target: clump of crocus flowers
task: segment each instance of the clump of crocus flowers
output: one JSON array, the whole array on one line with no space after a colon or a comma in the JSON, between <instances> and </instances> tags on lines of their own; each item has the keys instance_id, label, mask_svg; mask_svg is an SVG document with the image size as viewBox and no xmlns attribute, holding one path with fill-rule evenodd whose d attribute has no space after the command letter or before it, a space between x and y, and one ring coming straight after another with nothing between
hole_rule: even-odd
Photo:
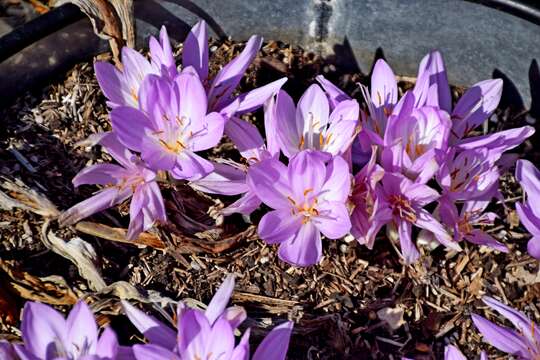
<instances>
[{"instance_id":1,"label":"clump of crocus flowers","mask_svg":"<svg viewBox=\"0 0 540 360\"><path fill-rule=\"evenodd\" d=\"M22 343L11 344L0 340L0 360L112 360L119 359L132 360L175 360L207 359L232 360L285 360L293 326L293 322L287 321L273 328L263 340L251 356L249 343L250 329L246 330L237 345L235 345L235 333L246 318L246 312L241 306L226 307L235 287L234 276L229 274L205 310L190 308L182 302L178 303L177 314L178 324L175 330L168 327L155 318L146 314L124 300L123 305L126 314L133 324L145 337L147 343L129 347L119 345L116 334L110 327L106 327L99 337L99 329L92 311L88 305L82 300L77 303L66 318L50 306L36 302L28 302L24 308L22 318Z\"/></svg>"},{"instance_id":2,"label":"clump of crocus flowers","mask_svg":"<svg viewBox=\"0 0 540 360\"><path fill-rule=\"evenodd\" d=\"M384 227L389 238L398 241L405 263L412 264L422 255L415 240L420 237L433 248L439 244L458 252L463 241L507 252L509 248L482 229L495 221L496 215L488 210L491 199L499 197L498 180L510 157L504 153L520 144L535 132L530 126L483 135L476 130L493 114L501 97L502 79L486 80L474 85L453 105L442 54L434 50L421 61L416 85L400 97L395 74L382 58L375 63L370 88L360 85L364 107L320 75L296 103L282 88L286 77L236 97L234 91L262 43L260 36L250 38L241 54L220 70L213 79L209 77L206 23L200 22L193 27L184 44L181 68L176 66L166 30L162 29L159 39L150 40L151 61L132 49L124 49L122 72L106 62L95 63L96 75L111 108L112 133L98 135L99 142L120 165L96 164L82 170L73 181L74 185L97 184L104 186L96 195L66 211L61 217L61 224L70 225L92 214L131 198L128 238L133 239L157 223L168 221L158 181L167 177L186 181L198 191L240 197L222 210L224 216L237 212L248 216L263 204L271 208L258 225L258 235L269 244L279 244L278 256L284 261L297 266L309 266L319 262L323 253L323 238L339 239L351 234L359 243L371 248ZM226 159L209 160L198 154L217 145L225 133L235 144L243 159L242 164ZM255 125L240 118L244 114L263 106L266 141ZM539 228L534 210L525 203L517 208L527 228L535 235ZM524 181L524 189L534 199L533 181ZM528 247L533 255L538 253L534 236ZM521 177L538 176L527 170Z\"/></svg>"}]
</instances>

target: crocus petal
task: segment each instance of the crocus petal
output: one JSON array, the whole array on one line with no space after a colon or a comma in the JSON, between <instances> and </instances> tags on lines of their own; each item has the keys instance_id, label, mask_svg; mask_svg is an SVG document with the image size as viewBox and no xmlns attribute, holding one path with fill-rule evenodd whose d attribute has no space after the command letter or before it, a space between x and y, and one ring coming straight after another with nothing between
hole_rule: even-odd
<instances>
[{"instance_id":1,"label":"crocus petal","mask_svg":"<svg viewBox=\"0 0 540 360\"><path fill-rule=\"evenodd\" d=\"M66 341L66 345L69 344L69 348L78 349L87 349L89 354L93 354L97 350L98 334L98 328L93 313L84 301L78 301L69 314L67 318L66 327L67 334Z\"/></svg>"},{"instance_id":2,"label":"crocus petal","mask_svg":"<svg viewBox=\"0 0 540 360\"><path fill-rule=\"evenodd\" d=\"M476 327L484 337L487 342L498 349L506 353L517 355L526 356L528 355L527 345L523 337L510 329L499 326L476 314L471 315L474 324Z\"/></svg>"},{"instance_id":3,"label":"crocus petal","mask_svg":"<svg viewBox=\"0 0 540 360\"><path fill-rule=\"evenodd\" d=\"M7 360L41 360L44 358L40 358L31 353L32 352L28 349L22 344L14 344L13 347L13 351L14 349L16 355L13 356L13 358L7 358ZM3 355L1 351L0 350L0 355Z\"/></svg>"},{"instance_id":4,"label":"crocus petal","mask_svg":"<svg viewBox=\"0 0 540 360\"><path fill-rule=\"evenodd\" d=\"M106 327L98 341L97 345L96 354L98 357L106 359L115 359L117 355L119 346L116 334L110 327Z\"/></svg>"},{"instance_id":5,"label":"crocus petal","mask_svg":"<svg viewBox=\"0 0 540 360\"><path fill-rule=\"evenodd\" d=\"M165 223L167 220L163 199L158 184L155 182L148 182L137 187L130 205L130 224L126 238L129 240L135 239L141 232L150 229L154 224L157 221Z\"/></svg>"},{"instance_id":6,"label":"crocus petal","mask_svg":"<svg viewBox=\"0 0 540 360\"><path fill-rule=\"evenodd\" d=\"M254 159L259 160L259 152L264 146L264 141L259 131L256 126L236 117L232 117L227 122L225 130L226 134L230 138L237 148L242 156L246 159Z\"/></svg>"},{"instance_id":7,"label":"crocus petal","mask_svg":"<svg viewBox=\"0 0 540 360\"><path fill-rule=\"evenodd\" d=\"M120 164L126 168L129 168L133 166L133 153L126 148L119 140L115 133L110 131L102 134L104 135L99 138L99 144Z\"/></svg>"},{"instance_id":8,"label":"crocus petal","mask_svg":"<svg viewBox=\"0 0 540 360\"><path fill-rule=\"evenodd\" d=\"M269 114L265 113L265 126L267 130L267 140L269 148L276 140L283 153L289 158L295 155L299 151L301 143L300 144L303 128L303 123L299 126L296 120L296 108L292 99L285 91L280 90L277 95L275 101L269 107L268 112L273 112ZM271 134L276 134L275 139ZM272 131L268 135L268 130ZM270 120L271 124L267 124Z\"/></svg>"},{"instance_id":9,"label":"crocus petal","mask_svg":"<svg viewBox=\"0 0 540 360\"><path fill-rule=\"evenodd\" d=\"M175 84L180 95L178 114L180 118L190 122L194 133L203 128L205 124L203 120L207 112L207 96L203 85L197 74L189 70L192 68L185 68L180 75L176 77Z\"/></svg>"},{"instance_id":10,"label":"crocus petal","mask_svg":"<svg viewBox=\"0 0 540 360\"><path fill-rule=\"evenodd\" d=\"M220 111L222 113L229 114L233 113L239 115L254 111L260 107L271 97L278 92L287 80L287 77L282 78L238 96L235 100Z\"/></svg>"},{"instance_id":11,"label":"crocus petal","mask_svg":"<svg viewBox=\"0 0 540 360\"><path fill-rule=\"evenodd\" d=\"M452 345L449 345L445 347L445 349L444 360L467 360L467 359L461 352L458 348Z\"/></svg>"},{"instance_id":12,"label":"crocus petal","mask_svg":"<svg viewBox=\"0 0 540 360\"><path fill-rule=\"evenodd\" d=\"M142 144L141 146L142 150L141 157L147 165L150 168L155 171L163 170L168 171L174 168L177 162L177 157L178 157L176 153L167 149L160 143L158 139L153 138L149 137L142 138Z\"/></svg>"},{"instance_id":13,"label":"crocus petal","mask_svg":"<svg viewBox=\"0 0 540 360\"><path fill-rule=\"evenodd\" d=\"M528 340L530 344L535 344L539 342L534 336L536 325L526 316L522 313L488 296L484 296L482 299L484 303L507 319L518 329L518 333Z\"/></svg>"},{"instance_id":14,"label":"crocus petal","mask_svg":"<svg viewBox=\"0 0 540 360\"><path fill-rule=\"evenodd\" d=\"M226 319L220 318L215 322L209 335L210 340L208 343L206 349L206 358L210 358L210 355L216 359L230 359L235 347L234 330ZM197 360L197 357L192 358ZM205 359L203 355L202 359Z\"/></svg>"},{"instance_id":15,"label":"crocus petal","mask_svg":"<svg viewBox=\"0 0 540 360\"><path fill-rule=\"evenodd\" d=\"M15 351L13 348L13 346L6 341L0 340L0 358L6 360L15 360L17 359Z\"/></svg>"},{"instance_id":16,"label":"crocus petal","mask_svg":"<svg viewBox=\"0 0 540 360\"><path fill-rule=\"evenodd\" d=\"M260 207L261 201L252 191L248 191L243 195L236 201L222 210L222 213L225 217L234 213L240 213L246 215L248 215Z\"/></svg>"},{"instance_id":17,"label":"crocus petal","mask_svg":"<svg viewBox=\"0 0 540 360\"><path fill-rule=\"evenodd\" d=\"M286 356L293 327L293 322L289 321L274 328L263 340L256 350L253 356L252 360L284 360Z\"/></svg>"},{"instance_id":18,"label":"crocus petal","mask_svg":"<svg viewBox=\"0 0 540 360\"><path fill-rule=\"evenodd\" d=\"M165 26L162 26L160 32L159 41L152 36L149 41L149 45L150 51L151 61L153 65L159 72L165 76L172 78L177 75L177 71L175 62L168 34Z\"/></svg>"},{"instance_id":19,"label":"crocus petal","mask_svg":"<svg viewBox=\"0 0 540 360\"><path fill-rule=\"evenodd\" d=\"M176 345L176 333L171 329L153 317L146 314L135 307L126 301L122 301L122 305L125 313L131 322L153 345L157 345L169 350L173 350Z\"/></svg>"},{"instance_id":20,"label":"crocus petal","mask_svg":"<svg viewBox=\"0 0 540 360\"><path fill-rule=\"evenodd\" d=\"M313 83L305 92L299 100L296 115L296 125L297 129L301 129L302 134L312 134L310 133L318 134L320 128L327 125L329 118L329 105L328 100L320 86ZM304 140L308 149L310 146L310 142L314 140L309 138Z\"/></svg>"},{"instance_id":21,"label":"crocus petal","mask_svg":"<svg viewBox=\"0 0 540 360\"><path fill-rule=\"evenodd\" d=\"M94 69L97 80L101 89L107 98L112 103L116 106L125 105L129 105L134 107L138 107L136 92L133 95L129 93L128 85L126 84L122 73L113 65L107 62L99 61L94 64Z\"/></svg>"},{"instance_id":22,"label":"crocus petal","mask_svg":"<svg viewBox=\"0 0 540 360\"><path fill-rule=\"evenodd\" d=\"M291 264L298 266L307 266L316 264L320 259L322 255L322 245L320 233L316 226L310 222L302 225L294 237L280 244L278 254L280 259Z\"/></svg>"},{"instance_id":23,"label":"crocus petal","mask_svg":"<svg viewBox=\"0 0 540 360\"><path fill-rule=\"evenodd\" d=\"M420 255L415 245L412 241L412 226L409 222L403 221L398 221L398 231L401 250L405 261L407 264L411 264L417 261Z\"/></svg>"},{"instance_id":24,"label":"crocus petal","mask_svg":"<svg viewBox=\"0 0 540 360\"><path fill-rule=\"evenodd\" d=\"M522 204L518 203L516 205L516 210L518 214L520 220L523 225L531 234L536 235L540 235L540 219L533 212L530 206L526 203Z\"/></svg>"},{"instance_id":25,"label":"crocus petal","mask_svg":"<svg viewBox=\"0 0 540 360\"><path fill-rule=\"evenodd\" d=\"M458 251L462 250L458 243L454 241L450 235L445 229L430 213L423 209L417 209L417 218L414 224L419 227L433 233L438 242L447 247L453 250Z\"/></svg>"},{"instance_id":26,"label":"crocus petal","mask_svg":"<svg viewBox=\"0 0 540 360\"><path fill-rule=\"evenodd\" d=\"M219 316L221 317L227 321L228 321L232 329L235 329L239 327L241 323L243 323L247 317L247 314L244 308L240 306L233 306L224 310L222 314Z\"/></svg>"},{"instance_id":27,"label":"crocus petal","mask_svg":"<svg viewBox=\"0 0 540 360\"><path fill-rule=\"evenodd\" d=\"M58 350L62 351L68 345L66 335L66 322L60 313L47 305L36 302L27 302L24 307L23 312L21 330L25 346L28 351L40 359L46 359L53 358L56 353L57 346L62 347Z\"/></svg>"},{"instance_id":28,"label":"crocus petal","mask_svg":"<svg viewBox=\"0 0 540 360\"><path fill-rule=\"evenodd\" d=\"M351 228L351 223L348 210L344 203L345 202L323 202L319 203L318 208L321 216L317 216L312 219L313 222L318 229L325 236L330 239L338 239L348 234Z\"/></svg>"},{"instance_id":29,"label":"crocus petal","mask_svg":"<svg viewBox=\"0 0 540 360\"><path fill-rule=\"evenodd\" d=\"M211 110L220 110L223 106L229 102L229 98L239 83L244 73L255 57L263 41L262 37L256 36L252 36L248 41L245 48L239 55L220 70L213 81L208 94L209 106Z\"/></svg>"},{"instance_id":30,"label":"crocus petal","mask_svg":"<svg viewBox=\"0 0 540 360\"><path fill-rule=\"evenodd\" d=\"M528 253L533 257L539 260L540 260L540 236L536 235L535 235L528 241L527 248Z\"/></svg>"},{"instance_id":31,"label":"crocus petal","mask_svg":"<svg viewBox=\"0 0 540 360\"><path fill-rule=\"evenodd\" d=\"M227 305L234 290L235 283L234 276L235 275L229 274L225 279L217 291L214 295L207 308L205 314L210 324L213 324L216 320L224 311Z\"/></svg>"},{"instance_id":32,"label":"crocus petal","mask_svg":"<svg viewBox=\"0 0 540 360\"><path fill-rule=\"evenodd\" d=\"M129 107L121 106L112 110L110 114L113 130L120 141L127 147L136 151L141 151L141 145L144 139L147 135L147 131L151 130L152 126L151 122L144 113L137 109Z\"/></svg>"},{"instance_id":33,"label":"crocus petal","mask_svg":"<svg viewBox=\"0 0 540 360\"><path fill-rule=\"evenodd\" d=\"M518 160L516 165L516 169L515 173L516 179L526 193L528 198L528 202L532 204L536 204L540 203L540 172L530 161L526 160ZM538 216L540 215L540 211L532 211ZM534 210L534 207L530 208Z\"/></svg>"},{"instance_id":34,"label":"crocus petal","mask_svg":"<svg viewBox=\"0 0 540 360\"><path fill-rule=\"evenodd\" d=\"M375 64L371 78L371 99L377 108L388 105L393 105L397 103L398 94L396 78L391 68L383 59L379 59Z\"/></svg>"},{"instance_id":35,"label":"crocus petal","mask_svg":"<svg viewBox=\"0 0 540 360\"><path fill-rule=\"evenodd\" d=\"M131 189L128 188L120 190L113 188L107 188L100 191L95 195L75 205L61 214L59 221L62 226L69 226L89 216L123 202L132 195Z\"/></svg>"},{"instance_id":36,"label":"crocus petal","mask_svg":"<svg viewBox=\"0 0 540 360\"><path fill-rule=\"evenodd\" d=\"M249 360L249 354L250 352L249 347L249 343L250 329L248 328L244 333L239 343L234 350L231 359L236 360Z\"/></svg>"},{"instance_id":37,"label":"crocus petal","mask_svg":"<svg viewBox=\"0 0 540 360\"><path fill-rule=\"evenodd\" d=\"M185 358L189 359L206 358L207 354L206 350L208 343L215 340L210 338L211 330L212 330L208 320L204 314L197 310L186 310L179 319L178 328L178 350Z\"/></svg>"},{"instance_id":38,"label":"crocus petal","mask_svg":"<svg viewBox=\"0 0 540 360\"><path fill-rule=\"evenodd\" d=\"M217 145L223 136L225 123L226 119L219 113L213 112L214 113L207 114L204 119L204 128L203 132L199 135L194 137L191 141L191 147L192 151L200 151L209 149Z\"/></svg>"},{"instance_id":39,"label":"crocus petal","mask_svg":"<svg viewBox=\"0 0 540 360\"><path fill-rule=\"evenodd\" d=\"M349 195L351 184L351 177L348 165L344 159L336 155L328 165L326 169L326 178L319 196L320 200L329 201L336 201L345 202Z\"/></svg>"},{"instance_id":40,"label":"crocus petal","mask_svg":"<svg viewBox=\"0 0 540 360\"><path fill-rule=\"evenodd\" d=\"M242 194L250 190L246 183L246 176L245 172L236 167L225 164L217 163L213 163L214 171L202 178L198 180L191 182L190 186L202 192L225 195L235 195Z\"/></svg>"},{"instance_id":41,"label":"crocus petal","mask_svg":"<svg viewBox=\"0 0 540 360\"><path fill-rule=\"evenodd\" d=\"M214 170L213 164L207 160L192 152L184 151L177 156L177 164L170 172L173 177L180 180L186 179L191 181L193 180L197 180L202 178Z\"/></svg>"},{"instance_id":42,"label":"crocus petal","mask_svg":"<svg viewBox=\"0 0 540 360\"><path fill-rule=\"evenodd\" d=\"M424 88L424 91L428 89L433 85L436 85L437 92L436 93L436 100L440 108L450 114L452 105L450 89L448 82L445 66L442 55L439 51L432 51L422 59L419 67L418 84L422 84L422 78L427 79L427 88ZM415 95L418 99L423 97L418 95L417 86L415 86ZM425 103L421 103L420 106Z\"/></svg>"},{"instance_id":43,"label":"crocus petal","mask_svg":"<svg viewBox=\"0 0 540 360\"><path fill-rule=\"evenodd\" d=\"M180 360L180 357L171 351L167 349L157 345L152 344L144 345L137 345L139 344L133 346L133 354L137 360Z\"/></svg>"},{"instance_id":44,"label":"crocus petal","mask_svg":"<svg viewBox=\"0 0 540 360\"><path fill-rule=\"evenodd\" d=\"M208 42L207 27L204 20L201 20L195 24L188 34L186 40L184 41L182 55L182 63L184 67L192 66L197 72L202 81L206 80L208 76L208 65L209 61L208 50Z\"/></svg>"},{"instance_id":45,"label":"crocus petal","mask_svg":"<svg viewBox=\"0 0 540 360\"><path fill-rule=\"evenodd\" d=\"M75 187L87 184L93 184L106 185L115 184L117 180L115 177L115 175L121 174L126 171L120 166L113 164L96 164L87 167L83 169L73 178L72 182Z\"/></svg>"},{"instance_id":46,"label":"crocus petal","mask_svg":"<svg viewBox=\"0 0 540 360\"><path fill-rule=\"evenodd\" d=\"M138 88L144 79L146 75L150 74L157 73L152 67L148 60L141 54L135 50L131 48L127 47L123 47L121 51L122 59L122 63L124 66L124 74L129 84L132 88L132 91L137 90L133 92L137 94L139 89Z\"/></svg>"},{"instance_id":47,"label":"crocus petal","mask_svg":"<svg viewBox=\"0 0 540 360\"><path fill-rule=\"evenodd\" d=\"M474 229L471 233L465 236L465 239L470 242L479 245L484 245L494 249L506 253L510 252L506 245L498 241L488 234L478 229Z\"/></svg>"},{"instance_id":48,"label":"crocus petal","mask_svg":"<svg viewBox=\"0 0 540 360\"><path fill-rule=\"evenodd\" d=\"M357 100L348 100L346 101L342 101L332 112L329 119L330 125L325 135L325 139L320 138L325 142L321 146L324 150L335 155L345 152L352 144L359 115L359 106Z\"/></svg>"},{"instance_id":49,"label":"crocus petal","mask_svg":"<svg viewBox=\"0 0 540 360\"><path fill-rule=\"evenodd\" d=\"M320 192L325 179L321 175L326 173L326 167L323 161L320 160L316 153L309 151L302 151L292 158L288 166L288 178L292 180L291 185L294 198L299 201L303 201L307 193L305 192L310 192L313 194L317 194ZM294 181L293 179L299 179L298 181Z\"/></svg>"},{"instance_id":50,"label":"crocus petal","mask_svg":"<svg viewBox=\"0 0 540 360\"><path fill-rule=\"evenodd\" d=\"M264 241L270 244L280 243L291 240L298 232L302 225L302 221L301 217L291 215L290 210L276 210L266 213L260 220L258 227L258 234Z\"/></svg>"},{"instance_id":51,"label":"crocus petal","mask_svg":"<svg viewBox=\"0 0 540 360\"><path fill-rule=\"evenodd\" d=\"M468 138L459 142L456 146L462 150L480 148L484 147L488 149L492 157L499 157L504 152L512 149L518 146L535 133L535 129L530 126L523 126L523 127L506 130L487 135Z\"/></svg>"},{"instance_id":52,"label":"crocus petal","mask_svg":"<svg viewBox=\"0 0 540 360\"><path fill-rule=\"evenodd\" d=\"M350 100L351 98L343 91L336 86L322 75L316 75L316 79L323 89L328 97L330 105L332 109L336 107L339 103L345 100Z\"/></svg>"},{"instance_id":53,"label":"crocus petal","mask_svg":"<svg viewBox=\"0 0 540 360\"><path fill-rule=\"evenodd\" d=\"M287 172L287 167L279 161L272 158L261 162L255 165L250 167L247 176L247 183L253 193L263 202L267 205L275 209L286 209L288 212L291 204L287 197L292 193L288 183Z\"/></svg>"}]
</instances>

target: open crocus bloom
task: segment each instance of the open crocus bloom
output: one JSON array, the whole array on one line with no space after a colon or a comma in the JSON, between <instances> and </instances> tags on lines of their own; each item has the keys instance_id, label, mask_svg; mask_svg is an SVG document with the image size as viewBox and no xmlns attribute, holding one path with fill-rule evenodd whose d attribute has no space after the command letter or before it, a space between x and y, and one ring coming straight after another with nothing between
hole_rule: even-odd
<instances>
[{"instance_id":1,"label":"open crocus bloom","mask_svg":"<svg viewBox=\"0 0 540 360\"><path fill-rule=\"evenodd\" d=\"M187 68L173 81L155 76L149 76L145 79L140 92L141 110L129 107L117 107L111 111L113 130L124 145L131 149L141 153L141 156L153 170L167 170L174 178L192 180L201 178L213 170L213 165L208 161L197 155L197 151L205 150L217 145L223 134L225 118L216 112L207 114L207 104L205 92L198 76L191 68Z\"/></svg>"},{"instance_id":2,"label":"open crocus bloom","mask_svg":"<svg viewBox=\"0 0 540 360\"><path fill-rule=\"evenodd\" d=\"M522 187L527 197L522 203L516 203L516 210L521 222L533 237L528 241L527 249L529 254L537 259L540 259L540 212L538 206L540 202L540 171L530 162L526 160L518 160L515 175L518 182Z\"/></svg>"},{"instance_id":3,"label":"open crocus bloom","mask_svg":"<svg viewBox=\"0 0 540 360\"><path fill-rule=\"evenodd\" d=\"M107 327L99 338L98 333L98 328L92 312L84 301L80 301L74 306L66 320L59 312L48 306L37 302L29 302L25 304L22 317L22 337L25 345L14 345L17 355L23 360L112 360L117 358L118 344L115 333Z\"/></svg>"},{"instance_id":4,"label":"open crocus bloom","mask_svg":"<svg viewBox=\"0 0 540 360\"><path fill-rule=\"evenodd\" d=\"M305 149L325 151L333 155L341 155L350 148L356 134L356 127L359 115L359 106L356 100L345 100L336 105L331 114L328 98L320 87L314 83L304 93L298 103L298 107L295 107L294 102L287 93L282 90L278 92L277 99L273 103L275 115L275 129L281 150L289 158Z\"/></svg>"},{"instance_id":5,"label":"open crocus bloom","mask_svg":"<svg viewBox=\"0 0 540 360\"><path fill-rule=\"evenodd\" d=\"M426 185L414 182L402 175L397 173L385 173L382 182L382 186L378 191L377 197L384 202L383 208L378 214L380 221L390 222L397 227L402 254L407 264L410 264L416 261L420 255L411 238L413 225L426 230L434 235L436 240L447 247L456 250L462 250L459 246L451 237L441 224L427 210L423 209L424 206L438 199L440 194Z\"/></svg>"},{"instance_id":6,"label":"open crocus bloom","mask_svg":"<svg viewBox=\"0 0 540 360\"><path fill-rule=\"evenodd\" d=\"M108 100L108 105L113 108L119 106L130 106L135 108L139 108L139 89L146 76L152 74L166 76L174 78L177 72L166 28L162 27L160 33L159 41L152 36L150 40L150 54L153 61L150 62L141 54L135 50L128 47L122 47L122 59L123 71L118 70L114 65L107 62L101 61L95 63L94 68L99 85Z\"/></svg>"},{"instance_id":7,"label":"open crocus bloom","mask_svg":"<svg viewBox=\"0 0 540 360\"><path fill-rule=\"evenodd\" d=\"M259 224L258 230L259 236L269 244L280 244L279 256L282 260L298 266L305 266L317 263L322 255L321 233L328 238L335 239L343 237L350 231L351 225L346 203L349 193L351 180L348 166L345 160L338 156L330 160L326 153L305 150L293 157L287 166L275 159L266 160L250 168L246 182L259 199L274 210L264 215Z\"/></svg>"},{"instance_id":8,"label":"open crocus bloom","mask_svg":"<svg viewBox=\"0 0 540 360\"><path fill-rule=\"evenodd\" d=\"M146 167L140 159L121 144L113 133L106 133L101 135L100 143L119 164L96 164L85 168L79 172L72 181L75 187L86 184L97 184L105 186L97 194L79 203L62 213L59 220L62 225L71 225L86 217L121 203L133 196L130 207L130 221L127 238L132 239L136 238L140 232L147 230L157 221L166 222L167 219L162 196L156 180L156 173Z\"/></svg>"},{"instance_id":9,"label":"open crocus bloom","mask_svg":"<svg viewBox=\"0 0 540 360\"><path fill-rule=\"evenodd\" d=\"M500 326L476 314L472 314L472 320L476 327L481 333L486 341L498 349L504 352L515 356L522 360L536 360L540 358L540 334L538 331L538 325L533 322L525 315L490 297L483 297L484 303L510 321L515 326L516 330Z\"/></svg>"},{"instance_id":10,"label":"open crocus bloom","mask_svg":"<svg viewBox=\"0 0 540 360\"><path fill-rule=\"evenodd\" d=\"M249 359L249 329L243 335L238 345L235 345L234 332L246 317L244 309L240 307L226 307L234 289L234 277L229 275L218 290L205 311L187 308L182 302L178 304L178 333L163 324L153 317L147 315L126 302L122 302L128 318L146 338L150 343L146 345L134 345L133 350L134 356L139 360L207 359L212 360L244 360ZM286 322L271 331L255 351L253 360L285 360L292 328L292 322Z\"/></svg>"}]
</instances>

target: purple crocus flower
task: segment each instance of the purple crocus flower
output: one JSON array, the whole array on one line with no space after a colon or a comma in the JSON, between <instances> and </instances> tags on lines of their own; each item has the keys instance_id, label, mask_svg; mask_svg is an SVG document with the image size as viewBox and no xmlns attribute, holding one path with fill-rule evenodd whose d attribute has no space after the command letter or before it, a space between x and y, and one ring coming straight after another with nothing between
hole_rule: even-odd
<instances>
[{"instance_id":1,"label":"purple crocus flower","mask_svg":"<svg viewBox=\"0 0 540 360\"><path fill-rule=\"evenodd\" d=\"M349 149L357 132L356 128L359 115L359 106L356 100L342 100L330 113L330 105L327 97L318 84L313 84L307 89L298 102L298 107L295 107L293 100L285 91L280 90L274 103L275 109L275 131L281 150L289 158L306 149L325 151L333 155L342 155Z\"/></svg>"},{"instance_id":2,"label":"purple crocus flower","mask_svg":"<svg viewBox=\"0 0 540 360\"><path fill-rule=\"evenodd\" d=\"M439 198L439 194L434 190L426 185L419 183L415 183L401 174L397 173L385 173L382 182L382 186L378 191L377 198L384 202L383 209L377 214L381 221L390 222L397 227L402 254L407 264L410 264L416 261L420 255L411 238L413 225L432 233L437 241L449 248L456 250L461 250L460 246L456 243L440 223L427 211L423 207Z\"/></svg>"},{"instance_id":3,"label":"purple crocus flower","mask_svg":"<svg viewBox=\"0 0 540 360\"><path fill-rule=\"evenodd\" d=\"M174 81L152 75L147 77L141 87L140 96L141 110L124 106L113 109L111 115L113 130L124 145L131 149L141 153L141 157L152 169L168 171L174 178L192 180L198 179L213 171L213 164L195 153L216 146L222 137L225 120L223 116L215 112L207 114L207 101L204 89L197 74L190 68L186 68Z\"/></svg>"},{"instance_id":4,"label":"purple crocus flower","mask_svg":"<svg viewBox=\"0 0 540 360\"><path fill-rule=\"evenodd\" d=\"M457 347L453 345L447 345L444 350L444 360L467 360L467 359ZM483 351L482 351L480 355L480 360L488 360L487 354ZM402 360L414 360L412 359L403 357Z\"/></svg>"},{"instance_id":5,"label":"purple crocus flower","mask_svg":"<svg viewBox=\"0 0 540 360\"><path fill-rule=\"evenodd\" d=\"M14 344L17 355L23 360L75 360L79 359L106 360L116 359L119 348L116 336L112 329L106 328L100 336L98 336L98 328L93 313L84 301L79 301L73 308L65 320L63 315L51 307L37 302L27 302L23 310L22 321L22 337L25 345Z\"/></svg>"},{"instance_id":6,"label":"purple crocus flower","mask_svg":"<svg viewBox=\"0 0 540 360\"><path fill-rule=\"evenodd\" d=\"M449 199L454 200L488 200L492 198L496 192L498 187L499 172L498 168L495 164L498 158L490 154L489 150L484 148L466 150L458 152L456 148L452 148L447 154L437 174L436 178L443 191L443 195Z\"/></svg>"},{"instance_id":7,"label":"purple crocus flower","mask_svg":"<svg viewBox=\"0 0 540 360\"><path fill-rule=\"evenodd\" d=\"M0 340L0 359L7 360L14 360L18 359L18 358L12 345L6 341L2 340Z\"/></svg>"},{"instance_id":8,"label":"purple crocus flower","mask_svg":"<svg viewBox=\"0 0 540 360\"><path fill-rule=\"evenodd\" d=\"M528 243L527 248L529 254L537 259L540 259L540 212L538 208L540 201L540 171L530 162L526 160L518 160L516 167L516 171L515 175L518 182L522 187L527 198L521 203L516 203L516 210L521 222L532 235Z\"/></svg>"},{"instance_id":9,"label":"purple crocus flower","mask_svg":"<svg viewBox=\"0 0 540 360\"><path fill-rule=\"evenodd\" d=\"M167 220L162 197L159 187L156 181L156 173L146 167L142 161L121 144L113 133L106 133L101 136L100 143L119 164L97 164L84 168L72 181L75 187L86 184L97 184L105 186L97 194L70 208L61 215L59 220L61 224L66 225L73 224L91 215L121 203L133 196L130 207L130 221L127 238L132 239L136 238L140 232L147 230L157 221L163 222Z\"/></svg>"},{"instance_id":10,"label":"purple crocus flower","mask_svg":"<svg viewBox=\"0 0 540 360\"><path fill-rule=\"evenodd\" d=\"M126 302L122 302L127 315L132 323L150 342L146 345L134 345L133 350L134 356L139 360L203 359L218 360L245 360L249 358L249 329L243 335L238 345L235 346L234 332L246 317L244 309L240 307L226 307L234 288L234 276L228 276L217 292L205 311L187 308L182 302L178 304L178 333L151 316L147 315ZM292 322L286 322L272 330L258 347L253 356L252 360L285 360L292 328Z\"/></svg>"},{"instance_id":11,"label":"purple crocus flower","mask_svg":"<svg viewBox=\"0 0 540 360\"><path fill-rule=\"evenodd\" d=\"M455 202L443 196L439 201L438 213L441 220L444 225L453 230L454 241L459 242L464 240L479 245L484 245L505 253L509 251L507 247L487 233L477 227L492 225L497 216L494 212L484 212L490 201L468 201L463 203L459 213Z\"/></svg>"},{"instance_id":12,"label":"purple crocus flower","mask_svg":"<svg viewBox=\"0 0 540 360\"><path fill-rule=\"evenodd\" d=\"M497 312L512 323L516 329L515 330L497 325L481 316L474 314L471 315L476 328L481 332L487 342L501 351L515 356L521 360L535 360L540 358L540 334L537 330L538 326L522 313L517 311L506 305L490 297L483 297L482 299L485 304Z\"/></svg>"},{"instance_id":13,"label":"purple crocus flower","mask_svg":"<svg viewBox=\"0 0 540 360\"><path fill-rule=\"evenodd\" d=\"M373 149L370 160L357 174L354 180L354 185L351 200L355 207L351 215L351 222L352 224L351 233L359 243L365 245L370 249L372 249L376 236L379 231L386 223L386 219L381 219L379 212L381 209L381 203L377 197L377 188L384 175L384 169L376 163L377 150Z\"/></svg>"},{"instance_id":14,"label":"purple crocus flower","mask_svg":"<svg viewBox=\"0 0 540 360\"><path fill-rule=\"evenodd\" d=\"M343 237L350 231L351 225L346 203L349 194L351 178L347 162L338 156L330 160L326 153L304 150L293 157L287 166L275 159L265 160L250 168L247 178L247 182L251 189L262 202L274 209L263 216L258 227L259 236L269 244L280 244L279 257L286 262L299 266L307 266L317 263L322 255L321 233L328 238L335 239Z\"/></svg>"},{"instance_id":15,"label":"purple crocus flower","mask_svg":"<svg viewBox=\"0 0 540 360\"><path fill-rule=\"evenodd\" d=\"M113 108L119 106L130 106L135 108L139 108L139 89L146 76L151 74L165 76L173 78L177 73L168 35L165 27L162 27L160 32L159 41L152 36L150 40L150 54L152 61L150 62L141 54L135 50L128 47L122 47L122 59L123 71L118 70L114 65L107 62L101 61L95 63L94 68L99 85L108 100L108 105Z\"/></svg>"},{"instance_id":16,"label":"purple crocus flower","mask_svg":"<svg viewBox=\"0 0 540 360\"><path fill-rule=\"evenodd\" d=\"M261 36L251 36L243 51L234 59L223 67L212 80L208 78L208 64L209 60L208 51L208 37L206 24L202 19L192 29L184 42L182 63L184 67L193 67L198 74L202 82L206 85L209 111L218 111L228 118L235 114L239 115L257 109L279 89L287 79L283 78L234 98L233 93L248 67L255 58L263 40Z\"/></svg>"}]
</instances>

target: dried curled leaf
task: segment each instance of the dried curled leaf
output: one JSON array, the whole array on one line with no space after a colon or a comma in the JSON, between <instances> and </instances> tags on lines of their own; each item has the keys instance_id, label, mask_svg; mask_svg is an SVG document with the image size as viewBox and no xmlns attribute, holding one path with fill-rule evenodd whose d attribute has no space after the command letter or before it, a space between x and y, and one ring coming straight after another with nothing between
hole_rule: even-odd
<instances>
[{"instance_id":1,"label":"dried curled leaf","mask_svg":"<svg viewBox=\"0 0 540 360\"><path fill-rule=\"evenodd\" d=\"M0 187L6 192L0 191L0 208L7 210L12 210L15 208L19 208L23 210L30 211L46 218L57 218L60 213L54 204L47 199L44 195L27 186L18 179L14 181L4 178L2 178L2 183L0 183Z\"/></svg>"}]
</instances>

